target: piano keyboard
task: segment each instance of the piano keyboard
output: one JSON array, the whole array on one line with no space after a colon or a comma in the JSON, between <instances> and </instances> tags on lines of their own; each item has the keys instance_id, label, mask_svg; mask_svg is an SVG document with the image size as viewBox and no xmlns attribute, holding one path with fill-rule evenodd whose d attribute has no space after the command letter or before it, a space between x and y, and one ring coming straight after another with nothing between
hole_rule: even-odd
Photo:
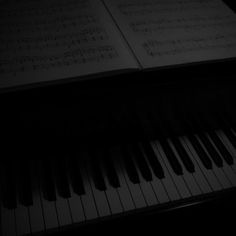
<instances>
[{"instance_id":1,"label":"piano keyboard","mask_svg":"<svg viewBox=\"0 0 236 236\"><path fill-rule=\"evenodd\" d=\"M30 235L35 233L60 230L70 226L79 225L94 220L127 213L141 209L148 209L170 203L185 200L189 200L234 188L236 184L236 131L231 128L168 138L149 141L145 140L137 142L123 143L107 147L98 145L82 150L77 150L67 153L45 154L49 158L20 160L5 162L1 167L1 230L3 236L13 236Z\"/></svg>"}]
</instances>

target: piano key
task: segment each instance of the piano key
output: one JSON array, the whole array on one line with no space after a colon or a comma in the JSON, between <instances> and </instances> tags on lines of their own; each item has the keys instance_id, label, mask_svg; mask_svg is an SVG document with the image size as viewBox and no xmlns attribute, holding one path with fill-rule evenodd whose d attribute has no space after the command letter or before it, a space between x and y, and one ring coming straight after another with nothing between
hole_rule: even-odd
<instances>
[{"instance_id":1,"label":"piano key","mask_svg":"<svg viewBox=\"0 0 236 236\"><path fill-rule=\"evenodd\" d=\"M191 159L189 157L184 148L183 148L181 143L177 137L173 138L171 138L171 142L174 147L174 148L178 154L179 158L179 162L181 162L182 161L186 169L189 173L194 173L195 171L195 169Z\"/></svg>"},{"instance_id":2,"label":"piano key","mask_svg":"<svg viewBox=\"0 0 236 236\"><path fill-rule=\"evenodd\" d=\"M223 144L220 138L216 135L215 131L211 131L213 132L208 132L209 136L214 144L214 146L216 146L221 155L225 161L228 165L232 165L233 163L233 158L229 151L226 148Z\"/></svg>"},{"instance_id":3,"label":"piano key","mask_svg":"<svg viewBox=\"0 0 236 236\"><path fill-rule=\"evenodd\" d=\"M128 211L136 209L135 208L135 207L131 194L127 185L126 182L125 178L121 169L120 168L119 164L117 164L117 160L121 159L121 157L119 155L119 150L115 147L114 147L110 150L114 164L114 167L119 177L120 187L117 188L122 205L124 209L124 211Z\"/></svg>"},{"instance_id":4,"label":"piano key","mask_svg":"<svg viewBox=\"0 0 236 236\"><path fill-rule=\"evenodd\" d=\"M43 213L41 198L39 186L39 182L37 166L35 165L37 165L36 161L31 161L30 165L31 177L30 176L32 183L32 195L33 203L29 208L30 221L32 233L34 233L41 232L45 230L44 218Z\"/></svg>"},{"instance_id":5,"label":"piano key","mask_svg":"<svg viewBox=\"0 0 236 236\"><path fill-rule=\"evenodd\" d=\"M200 168L207 180L213 190L214 191L218 191L222 189L222 187L215 175L213 171L210 169L205 168L205 167L202 162L200 158L198 153L197 153L195 149L192 145L188 138L184 138L186 139L184 140L193 156L195 160L198 164ZM203 151L205 152L204 148Z\"/></svg>"},{"instance_id":6,"label":"piano key","mask_svg":"<svg viewBox=\"0 0 236 236\"><path fill-rule=\"evenodd\" d=\"M102 217L111 215L111 214L107 198L106 197L105 191L103 190L98 189L96 185L95 186L95 181L93 181L91 177L92 175L91 169L87 166L86 171L87 169L88 178L88 182L89 180L90 184L93 194L96 204L99 216ZM100 177L103 179L104 187L105 185L105 184L103 176Z\"/></svg>"},{"instance_id":7,"label":"piano key","mask_svg":"<svg viewBox=\"0 0 236 236\"><path fill-rule=\"evenodd\" d=\"M131 151L134 162L136 162L136 168L139 172L140 174L139 177L141 174L145 181L151 181L152 179L152 175L145 159L143 155L143 154L140 149L140 145L138 144L132 143L130 149L131 147L130 153Z\"/></svg>"},{"instance_id":8,"label":"piano key","mask_svg":"<svg viewBox=\"0 0 236 236\"><path fill-rule=\"evenodd\" d=\"M17 235L26 235L31 233L30 220L29 212L28 207L26 207L22 205L18 201L15 211L16 223L16 227Z\"/></svg>"},{"instance_id":9,"label":"piano key","mask_svg":"<svg viewBox=\"0 0 236 236\"><path fill-rule=\"evenodd\" d=\"M124 144L122 147L122 158L123 166L125 169L129 178L132 183L136 184L140 183L140 181L135 165L134 165L132 157L130 156L130 152L128 148Z\"/></svg>"},{"instance_id":10,"label":"piano key","mask_svg":"<svg viewBox=\"0 0 236 236\"><path fill-rule=\"evenodd\" d=\"M223 165L223 161L219 155L214 148L209 140L208 135L205 133L202 133L198 134L198 139L205 148L204 148L206 152L207 152L209 157L210 157L217 167L222 167Z\"/></svg>"},{"instance_id":11,"label":"piano key","mask_svg":"<svg viewBox=\"0 0 236 236\"><path fill-rule=\"evenodd\" d=\"M216 132L218 133L217 134L221 137L222 141L224 141L224 143L227 147L228 149L231 153L233 158L234 158L233 165L231 166L235 173L236 173L236 150L230 141L227 137L225 133L223 132L225 131L220 130Z\"/></svg>"},{"instance_id":12,"label":"piano key","mask_svg":"<svg viewBox=\"0 0 236 236\"><path fill-rule=\"evenodd\" d=\"M2 193L1 191L2 197L3 205L8 208L11 209L15 209L17 205L17 201L16 182L16 174L14 170L12 169L14 164L13 163L13 162L6 160L1 163L1 177Z\"/></svg>"},{"instance_id":13,"label":"piano key","mask_svg":"<svg viewBox=\"0 0 236 236\"><path fill-rule=\"evenodd\" d=\"M73 191L72 182L69 176L68 176L69 188L71 193L71 197L68 199L69 207L71 212L72 222L75 223L79 223L85 221L84 209L83 208L80 195L76 193ZM74 157L70 157L68 159L72 158ZM69 175L69 173L67 174Z\"/></svg>"},{"instance_id":14,"label":"piano key","mask_svg":"<svg viewBox=\"0 0 236 236\"><path fill-rule=\"evenodd\" d=\"M134 158L134 164L136 167L140 180L140 187L145 198L146 202L148 206L156 205L158 202L154 191L153 190L152 186L150 182L152 181L152 175L150 171L150 169L148 174L149 178L151 176L150 180L145 179L144 176L143 177L140 170L141 169L137 167L137 159ZM137 143L136 148L139 148L139 153L133 153L130 155L142 155L142 159L143 159L142 163L146 163L145 165L147 165L144 155L141 150L139 144L138 145ZM147 166L146 166L148 169L150 168ZM141 158L140 156L139 158Z\"/></svg>"},{"instance_id":15,"label":"piano key","mask_svg":"<svg viewBox=\"0 0 236 236\"><path fill-rule=\"evenodd\" d=\"M102 160L103 171L105 174L109 184L115 188L121 187L120 186L119 178L114 167L114 165L111 154L108 149L106 150L104 150L103 154L102 152L103 157L101 158Z\"/></svg>"},{"instance_id":16,"label":"piano key","mask_svg":"<svg viewBox=\"0 0 236 236\"><path fill-rule=\"evenodd\" d=\"M202 147L195 135L189 135L188 138L189 141L193 147L196 151L200 160L205 168L208 169L212 169L212 162L205 151Z\"/></svg>"},{"instance_id":17,"label":"piano key","mask_svg":"<svg viewBox=\"0 0 236 236\"><path fill-rule=\"evenodd\" d=\"M80 171L79 165L80 165L78 161L79 157L75 158L77 157L73 156L77 154L73 154L68 158L67 159L68 173L68 177L70 180L71 189L71 193L73 193L73 192L78 195L82 195L85 194L85 191L83 182Z\"/></svg>"},{"instance_id":18,"label":"piano key","mask_svg":"<svg viewBox=\"0 0 236 236\"><path fill-rule=\"evenodd\" d=\"M56 185L56 192L55 190L56 198L55 205L56 207L59 225L61 227L69 225L72 223L72 219L68 201L69 196L70 198L70 194L68 191L68 180L66 180L66 176L64 176L65 174L66 173L66 168L62 168L64 169L60 171L61 166L59 166L55 163L57 163L63 160L58 160L53 158L52 161L52 178L54 183L55 181ZM63 177L59 178L60 173ZM63 173L62 175L62 171L64 171L65 173ZM63 183L59 183L60 180ZM62 164L63 163L59 163L59 165Z\"/></svg>"},{"instance_id":19,"label":"piano key","mask_svg":"<svg viewBox=\"0 0 236 236\"><path fill-rule=\"evenodd\" d=\"M53 176L56 186L57 194L62 198L66 199L70 198L71 194L70 192L68 180L67 173L66 161L65 161L64 157L62 157L58 155L57 158L52 158L53 164L52 162L53 168L53 172L54 176Z\"/></svg>"},{"instance_id":20,"label":"piano key","mask_svg":"<svg viewBox=\"0 0 236 236\"><path fill-rule=\"evenodd\" d=\"M172 150L169 145L169 144L166 139L165 141L164 139L162 140L159 141L159 142L162 148L161 148L164 152L168 162L169 163L171 168L174 172L177 175L181 176L183 174L183 170L181 165L176 158Z\"/></svg>"},{"instance_id":21,"label":"piano key","mask_svg":"<svg viewBox=\"0 0 236 236\"><path fill-rule=\"evenodd\" d=\"M23 158L21 159L16 161L15 165L18 167L17 170L17 174L18 198L19 202L25 206L28 206L33 205L32 193L31 184L31 180L29 170L30 170L29 163L28 161Z\"/></svg>"},{"instance_id":22,"label":"piano key","mask_svg":"<svg viewBox=\"0 0 236 236\"><path fill-rule=\"evenodd\" d=\"M17 235L16 228L15 214L15 210L13 209L8 209L3 206L1 206L1 235L4 236L15 236Z\"/></svg>"},{"instance_id":23,"label":"piano key","mask_svg":"<svg viewBox=\"0 0 236 236\"><path fill-rule=\"evenodd\" d=\"M233 164L229 166L226 163L224 166L224 170L229 179L233 186L236 186L236 172L235 172L233 167L234 167L235 164L233 160ZM222 137L220 133L216 133L217 137L218 136L222 143L224 145L228 152L230 152L229 148L230 149L227 144L227 140L226 142L223 137Z\"/></svg>"},{"instance_id":24,"label":"piano key","mask_svg":"<svg viewBox=\"0 0 236 236\"><path fill-rule=\"evenodd\" d=\"M44 192L43 185L45 186L45 180L46 182L45 175L41 174L45 172L42 169L46 168L45 163L44 161L39 161L38 164L39 171L40 189L42 203L44 216L45 226L46 230L57 229L59 228L59 225L57 211L55 203L55 199L54 202L50 197L50 202L48 199L48 195L42 193ZM53 179L49 180L52 181L52 180ZM52 186L54 186L53 184ZM56 197L55 198L56 200Z\"/></svg>"},{"instance_id":25,"label":"piano key","mask_svg":"<svg viewBox=\"0 0 236 236\"><path fill-rule=\"evenodd\" d=\"M52 169L51 162L46 159L47 158L43 159L42 160L40 164L41 167L40 170L42 177L41 181L41 185L43 196L43 197L49 201L51 201L55 202L56 200L56 194L55 183L53 179ZM50 161L50 156L49 159Z\"/></svg>"},{"instance_id":26,"label":"piano key","mask_svg":"<svg viewBox=\"0 0 236 236\"><path fill-rule=\"evenodd\" d=\"M183 170L183 178L187 186L190 191L191 195L196 196L201 194L201 190L200 190L198 185L195 180L192 173L184 169ZM177 147L173 145L172 140L169 140L169 143L173 151L176 156L176 157L180 162L180 155L177 151L176 148ZM181 144L182 147L182 145L179 140L179 142L176 142L177 145ZM187 155L187 153L184 149L185 155ZM189 159L190 159L189 155L188 158ZM191 162L192 164L192 161Z\"/></svg>"},{"instance_id":27,"label":"piano key","mask_svg":"<svg viewBox=\"0 0 236 236\"><path fill-rule=\"evenodd\" d=\"M146 141L141 143L143 144L142 145L143 151L146 155L146 157L149 162L150 166L157 178L162 179L165 177L164 172L160 163L156 157L153 149L150 143Z\"/></svg>"},{"instance_id":28,"label":"piano key","mask_svg":"<svg viewBox=\"0 0 236 236\"><path fill-rule=\"evenodd\" d=\"M81 199L84 210L85 216L87 221L88 220L89 220L97 218L98 216L97 207L94 198L90 183L88 179L87 172L86 174L85 167L83 168L79 167L79 166L77 167L81 169L80 170L81 175L84 185L85 194L81 195Z\"/></svg>"},{"instance_id":29,"label":"piano key","mask_svg":"<svg viewBox=\"0 0 236 236\"><path fill-rule=\"evenodd\" d=\"M166 167L161 157L161 154L158 147L161 145L158 142L154 141L155 142L151 142L151 146L152 146L157 158L161 165L163 170L164 170L165 176L166 177L162 179L163 186L164 185L169 197L172 201L177 200L181 198L180 194L176 186L171 177L169 172Z\"/></svg>"},{"instance_id":30,"label":"piano key","mask_svg":"<svg viewBox=\"0 0 236 236\"><path fill-rule=\"evenodd\" d=\"M190 151L186 143L186 140L187 138L183 136L184 137L180 137L179 139L192 161L195 167L195 173L194 171L193 175L198 183L199 188L201 189L202 193L208 193L212 192L212 190L206 178L199 167L199 165L194 158L192 153Z\"/></svg>"},{"instance_id":31,"label":"piano key","mask_svg":"<svg viewBox=\"0 0 236 236\"><path fill-rule=\"evenodd\" d=\"M168 162L167 158L166 153L162 148L161 143L157 143L159 151L160 151L161 157L163 161L163 162L166 166L167 169L172 177L172 178L175 183L177 188L178 188L179 192L182 197L182 198L186 198L191 196L191 195L188 188L185 183L183 179L183 171L181 175L176 174L172 169L169 162ZM171 151L173 154L174 157L174 153L171 149ZM167 140L168 144L169 146L169 140Z\"/></svg>"},{"instance_id":32,"label":"piano key","mask_svg":"<svg viewBox=\"0 0 236 236\"><path fill-rule=\"evenodd\" d=\"M154 191L158 201L161 203L169 202L170 200L161 179L157 178L154 174L153 172L152 174L153 178L151 182L150 182L152 186L153 190ZM143 146L141 146L142 151L145 158L147 160L147 153L152 153L153 157L157 159L154 152L152 147L149 143L148 147L152 149L153 150L151 150L147 152L144 151ZM158 160L158 166L163 172L163 170ZM148 163L150 170L151 168L150 163L146 162ZM164 177L164 171L163 173L163 177L162 180ZM152 169L151 171L153 171ZM147 146L146 147L147 149Z\"/></svg>"},{"instance_id":33,"label":"piano key","mask_svg":"<svg viewBox=\"0 0 236 236\"><path fill-rule=\"evenodd\" d=\"M107 190L105 191L110 208L111 212L111 214L117 214L123 212L123 208L120 199L117 189L119 186L116 188L115 188L109 183L108 176L105 174L104 176L104 180L107 187ZM105 172L104 167L103 165L102 168L103 173L105 173Z\"/></svg>"},{"instance_id":34,"label":"piano key","mask_svg":"<svg viewBox=\"0 0 236 236\"><path fill-rule=\"evenodd\" d=\"M97 147L91 146L89 149L88 153L88 157L87 160L89 160L89 165L90 169L89 178L91 174L91 176L94 183L96 189L103 191L107 190L106 189L106 186L104 180L103 175L100 168L101 156L101 150Z\"/></svg>"},{"instance_id":35,"label":"piano key","mask_svg":"<svg viewBox=\"0 0 236 236\"><path fill-rule=\"evenodd\" d=\"M212 169L219 182L222 186L222 187L226 189L230 187L231 185L229 181L222 170L223 165L223 161L222 160L222 164L221 168L216 165L213 164L213 168ZM208 140L207 144L211 146L211 150L215 149L214 150L214 152L210 154L213 155L213 153L217 153L219 155L212 144L208 138ZM205 152L209 155L207 147L202 143L200 139L199 140L199 141L204 149L205 149Z\"/></svg>"},{"instance_id":36,"label":"piano key","mask_svg":"<svg viewBox=\"0 0 236 236\"><path fill-rule=\"evenodd\" d=\"M123 174L126 182L131 194L133 200L136 208L142 208L147 206L145 199L140 188L140 187L139 183L133 183L130 178L128 174L127 170L124 165L123 161L124 159L123 153L124 152L120 153L121 150L117 150L115 151L119 152L118 157L121 157L122 155L122 158L116 160L116 165L119 166L120 171L121 169L121 174ZM138 173L136 172L137 177L138 177ZM134 165L133 168L135 168ZM133 165L133 162L132 163Z\"/></svg>"}]
</instances>

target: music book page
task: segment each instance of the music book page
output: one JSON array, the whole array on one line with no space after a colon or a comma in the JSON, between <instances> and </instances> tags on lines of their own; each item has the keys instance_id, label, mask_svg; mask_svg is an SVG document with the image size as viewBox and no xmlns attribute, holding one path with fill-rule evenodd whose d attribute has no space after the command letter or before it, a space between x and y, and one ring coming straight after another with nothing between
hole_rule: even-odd
<instances>
[{"instance_id":1,"label":"music book page","mask_svg":"<svg viewBox=\"0 0 236 236\"><path fill-rule=\"evenodd\" d=\"M111 13L119 26L133 51L144 68L150 68L162 66L181 64L230 58L236 57L236 14L220 0L104 0Z\"/></svg>"},{"instance_id":2,"label":"music book page","mask_svg":"<svg viewBox=\"0 0 236 236\"><path fill-rule=\"evenodd\" d=\"M76 77L103 72L138 68L137 63L102 2L98 0L53 0L27 1L5 1L0 3L0 88L5 88L15 86L42 82Z\"/></svg>"}]
</instances>

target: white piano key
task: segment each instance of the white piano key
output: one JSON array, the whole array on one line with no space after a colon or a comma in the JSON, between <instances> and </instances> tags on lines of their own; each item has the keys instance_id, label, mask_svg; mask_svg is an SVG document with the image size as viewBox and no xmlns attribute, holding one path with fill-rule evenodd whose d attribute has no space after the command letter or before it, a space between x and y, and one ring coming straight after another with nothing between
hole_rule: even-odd
<instances>
[{"instance_id":1,"label":"white piano key","mask_svg":"<svg viewBox=\"0 0 236 236\"><path fill-rule=\"evenodd\" d=\"M161 180L156 177L151 167L146 155L143 150L144 159L145 157L147 164L148 165L150 170L152 174L153 180L150 182L154 191L158 201L160 202L158 203L163 203L171 201L170 200L167 193L165 188Z\"/></svg>"},{"instance_id":2,"label":"white piano key","mask_svg":"<svg viewBox=\"0 0 236 236\"><path fill-rule=\"evenodd\" d=\"M158 144L158 149L161 155L159 156L162 158L163 162L165 165L167 169L172 177L173 181L174 181L177 188L178 188L179 192L182 197L183 198L187 198L191 196L191 195L183 179L183 176L179 176L175 174L170 165L168 161L165 153L158 141L157 146Z\"/></svg>"},{"instance_id":3,"label":"white piano key","mask_svg":"<svg viewBox=\"0 0 236 236\"><path fill-rule=\"evenodd\" d=\"M104 180L107 187L106 194L109 204L111 210L111 214L117 214L123 212L123 208L120 199L117 189L116 189L110 185L108 178L105 173L104 175ZM105 172L104 168L102 166L102 170L104 174Z\"/></svg>"},{"instance_id":4,"label":"white piano key","mask_svg":"<svg viewBox=\"0 0 236 236\"><path fill-rule=\"evenodd\" d=\"M162 160L161 155L158 148L160 146L159 142L155 141L153 142L151 142L151 146L152 146L157 158L161 165L163 169L165 174L165 178L162 181L162 182L165 187L165 188L167 191L169 198L173 201L180 199L181 197L178 190L175 185L165 165Z\"/></svg>"},{"instance_id":5,"label":"white piano key","mask_svg":"<svg viewBox=\"0 0 236 236\"><path fill-rule=\"evenodd\" d=\"M230 152L234 159L234 162L232 166L233 171L236 173L236 150L227 137L222 130L221 130L217 131L217 133L218 135L225 144L226 145L229 152Z\"/></svg>"},{"instance_id":6,"label":"white piano key","mask_svg":"<svg viewBox=\"0 0 236 236\"><path fill-rule=\"evenodd\" d=\"M57 212L58 220L60 228L61 227L62 227L72 224L72 219L70 210L69 206L68 199L61 197L58 191L57 186L56 187L56 191L55 189L56 195L56 199L55 204ZM53 169L54 170L53 173L54 182L56 182L55 179L55 170ZM53 167L51 168L54 168L54 165L52 165Z\"/></svg>"},{"instance_id":7,"label":"white piano key","mask_svg":"<svg viewBox=\"0 0 236 236\"><path fill-rule=\"evenodd\" d=\"M188 139L189 138L185 138L185 142L187 145L189 149L193 156L193 157L198 164L202 172L206 178L211 187L213 191L217 191L222 190L222 187L215 175L211 169L210 170L205 168L202 163L197 153L191 143Z\"/></svg>"},{"instance_id":8,"label":"white piano key","mask_svg":"<svg viewBox=\"0 0 236 236\"><path fill-rule=\"evenodd\" d=\"M6 209L5 207L1 206L1 228L2 236L15 236L17 235L16 228L16 222L14 209Z\"/></svg>"},{"instance_id":9,"label":"white piano key","mask_svg":"<svg viewBox=\"0 0 236 236\"><path fill-rule=\"evenodd\" d=\"M31 226L32 233L35 233L40 232L45 230L45 225L44 221L42 204L40 191L40 187L37 169L38 168L34 165L38 164L32 161L30 166L31 168L31 175L32 189L33 205L29 207L30 222Z\"/></svg>"},{"instance_id":10,"label":"white piano key","mask_svg":"<svg viewBox=\"0 0 236 236\"><path fill-rule=\"evenodd\" d=\"M231 185L229 181L225 175L222 169L216 166L214 162L213 163L213 171L215 174L218 180L223 188L226 189L231 187ZM202 140L198 139L201 145L207 154L210 156L210 155L207 150L205 146L201 141ZM210 138L209 141L211 141Z\"/></svg>"},{"instance_id":11,"label":"white piano key","mask_svg":"<svg viewBox=\"0 0 236 236\"><path fill-rule=\"evenodd\" d=\"M117 164L117 160L121 158L119 155L119 151L118 149L114 147L111 151L113 158L114 162L114 166L119 177L120 187L118 188L117 189L124 211L128 211L136 209L130 192L125 179L122 171L120 168L119 164Z\"/></svg>"},{"instance_id":12,"label":"white piano key","mask_svg":"<svg viewBox=\"0 0 236 236\"><path fill-rule=\"evenodd\" d=\"M182 144L184 148L188 154L193 163L194 163L195 171L193 174L193 175L195 179L198 183L199 188L201 189L202 193L208 193L212 192L212 190L206 178L203 174L200 168L199 169L199 165L193 157L193 155L190 151L186 143L185 144L186 137L179 137L180 141Z\"/></svg>"},{"instance_id":13,"label":"white piano key","mask_svg":"<svg viewBox=\"0 0 236 236\"><path fill-rule=\"evenodd\" d=\"M156 205L158 202L157 198L156 197L151 184L144 179L142 175L136 162L135 158L133 158L133 161L139 176L140 182L140 187L145 199L148 206Z\"/></svg>"},{"instance_id":14,"label":"white piano key","mask_svg":"<svg viewBox=\"0 0 236 236\"><path fill-rule=\"evenodd\" d=\"M236 172L234 172L233 166L235 165L235 161L232 166L229 166L224 160L224 170L229 179L233 186L236 186ZM229 152L231 153L232 152L228 149L230 149L227 144L227 140L226 142L223 137L217 132L216 131L216 135L218 135L218 136L221 140L224 145Z\"/></svg>"},{"instance_id":15,"label":"white piano key","mask_svg":"<svg viewBox=\"0 0 236 236\"><path fill-rule=\"evenodd\" d=\"M86 219L86 220L90 220L93 219L98 218L98 214L96 204L94 200L94 198L88 178L86 171L85 172L84 168L81 168L80 170L81 176L83 180L85 190L85 194L83 195L81 195L81 199L83 206Z\"/></svg>"},{"instance_id":16,"label":"white piano key","mask_svg":"<svg viewBox=\"0 0 236 236\"><path fill-rule=\"evenodd\" d=\"M45 226L46 230L58 229L59 227L58 217L57 215L56 206L54 201L49 201L45 199L42 199L43 212L44 214Z\"/></svg>"},{"instance_id":17,"label":"white piano key","mask_svg":"<svg viewBox=\"0 0 236 236\"><path fill-rule=\"evenodd\" d=\"M117 159L116 166L119 166L122 173L124 175L125 181L126 182L132 196L132 198L137 209L138 208L142 208L147 206L146 202L143 195L139 184L135 184L131 182L128 175L125 170L124 165L120 159L119 163Z\"/></svg>"},{"instance_id":18,"label":"white piano key","mask_svg":"<svg viewBox=\"0 0 236 236\"><path fill-rule=\"evenodd\" d=\"M69 188L71 193L71 197L68 199L69 205L71 212L72 222L75 223L79 223L85 221L85 217L83 208L81 200L81 197L75 193L74 192L71 183L70 179L69 182Z\"/></svg>"},{"instance_id":19,"label":"white piano key","mask_svg":"<svg viewBox=\"0 0 236 236\"><path fill-rule=\"evenodd\" d=\"M72 219L70 210L68 200L61 197L57 195L56 206L58 216L58 220L60 227L66 226L72 224Z\"/></svg>"},{"instance_id":20,"label":"white piano key","mask_svg":"<svg viewBox=\"0 0 236 236\"><path fill-rule=\"evenodd\" d=\"M190 191L193 196L196 196L201 194L201 191L194 177L193 178L193 174L189 173L185 168L184 166L183 171L183 177L186 183L187 184ZM181 164L181 159L179 155L172 142L170 140L169 143L176 157Z\"/></svg>"},{"instance_id":21,"label":"white piano key","mask_svg":"<svg viewBox=\"0 0 236 236\"><path fill-rule=\"evenodd\" d=\"M16 223L16 227L17 235L26 235L31 233L30 225L30 221L28 207L26 207L22 205L18 202L17 204L17 208L15 210Z\"/></svg>"},{"instance_id":22,"label":"white piano key","mask_svg":"<svg viewBox=\"0 0 236 236\"><path fill-rule=\"evenodd\" d=\"M87 169L88 179L90 183L90 184L93 194L96 204L99 216L102 217L103 217L111 215L111 213L107 198L105 192L105 191L98 190L95 185L93 180L92 179L92 175L89 169Z\"/></svg>"}]
</instances>

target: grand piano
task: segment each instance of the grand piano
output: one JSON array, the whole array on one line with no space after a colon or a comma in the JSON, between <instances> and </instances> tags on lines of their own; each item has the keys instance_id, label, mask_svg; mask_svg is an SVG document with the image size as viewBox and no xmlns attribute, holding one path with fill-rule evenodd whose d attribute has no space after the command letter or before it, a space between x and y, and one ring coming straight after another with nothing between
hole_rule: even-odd
<instances>
[{"instance_id":1,"label":"grand piano","mask_svg":"<svg viewBox=\"0 0 236 236\"><path fill-rule=\"evenodd\" d=\"M0 174L1 188L1 236L32 235L77 235L85 233L119 234L127 232L136 233L144 232L192 234L206 232L211 233L215 230L227 234L234 229L236 203L235 199L236 173L236 130L235 59L203 64L196 64L174 68L167 68L156 71L133 72L128 74L114 75L112 79L106 75L98 79L73 82L1 93L1 170Z\"/></svg>"}]
</instances>

